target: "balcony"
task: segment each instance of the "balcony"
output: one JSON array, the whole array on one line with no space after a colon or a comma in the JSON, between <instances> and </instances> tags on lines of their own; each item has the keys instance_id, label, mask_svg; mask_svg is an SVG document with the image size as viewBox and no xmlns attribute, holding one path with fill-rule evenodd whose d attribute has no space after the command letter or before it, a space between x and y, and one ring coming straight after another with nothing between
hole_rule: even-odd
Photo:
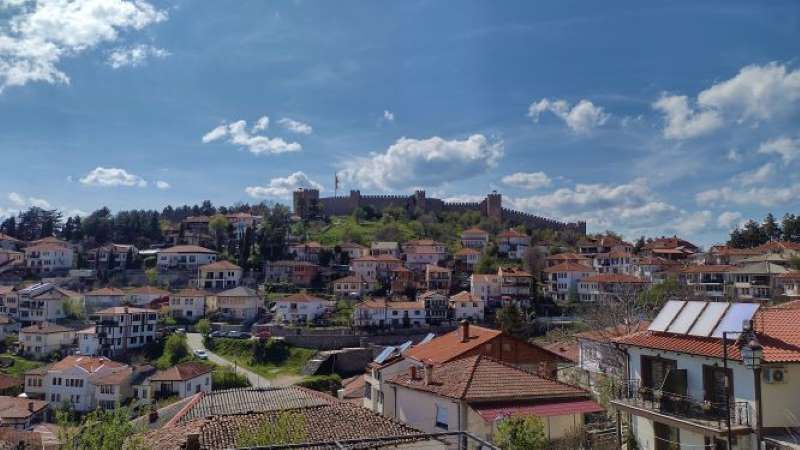
<instances>
[{"instance_id":1,"label":"balcony","mask_svg":"<svg viewBox=\"0 0 800 450\"><path fill-rule=\"evenodd\" d=\"M694 431L706 434L710 432L721 435L727 432L727 417L730 416L731 430L735 433L743 433L751 431L751 415L749 402L732 401L727 408L724 402L699 401L688 396L666 392L642 386L639 380L629 380L615 387L611 404L614 408L676 427L693 429Z\"/></svg>"}]
</instances>

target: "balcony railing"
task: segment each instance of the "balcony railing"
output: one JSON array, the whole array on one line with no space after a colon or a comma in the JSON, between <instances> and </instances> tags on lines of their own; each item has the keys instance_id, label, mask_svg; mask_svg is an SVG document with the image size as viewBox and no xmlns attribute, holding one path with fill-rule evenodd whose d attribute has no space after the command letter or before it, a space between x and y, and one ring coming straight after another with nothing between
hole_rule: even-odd
<instances>
[{"instance_id":1,"label":"balcony railing","mask_svg":"<svg viewBox=\"0 0 800 450\"><path fill-rule=\"evenodd\" d=\"M727 406L724 401L720 402L698 400L689 396L672 393L648 387L642 385L640 380L628 380L615 387L614 391L615 403L632 408L640 409L692 422L699 426L721 430L727 429L727 416L730 415L731 428L747 428L751 426L750 402L732 401Z\"/></svg>"}]
</instances>

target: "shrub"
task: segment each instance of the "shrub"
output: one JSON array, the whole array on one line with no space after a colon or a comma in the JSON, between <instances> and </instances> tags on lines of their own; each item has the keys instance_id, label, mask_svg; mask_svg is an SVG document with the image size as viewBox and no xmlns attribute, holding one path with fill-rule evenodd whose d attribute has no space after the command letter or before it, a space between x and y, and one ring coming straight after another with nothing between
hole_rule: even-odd
<instances>
[{"instance_id":1,"label":"shrub","mask_svg":"<svg viewBox=\"0 0 800 450\"><path fill-rule=\"evenodd\" d=\"M212 373L212 390L219 390L237 388L242 388L252 386L246 376L237 373L231 368L227 366L217 366Z\"/></svg>"},{"instance_id":2,"label":"shrub","mask_svg":"<svg viewBox=\"0 0 800 450\"><path fill-rule=\"evenodd\" d=\"M320 375L307 377L302 381L296 384L309 389L310 389L334 395L336 395L337 391L342 388L342 381L340 376L336 374L330 375Z\"/></svg>"}]
</instances>

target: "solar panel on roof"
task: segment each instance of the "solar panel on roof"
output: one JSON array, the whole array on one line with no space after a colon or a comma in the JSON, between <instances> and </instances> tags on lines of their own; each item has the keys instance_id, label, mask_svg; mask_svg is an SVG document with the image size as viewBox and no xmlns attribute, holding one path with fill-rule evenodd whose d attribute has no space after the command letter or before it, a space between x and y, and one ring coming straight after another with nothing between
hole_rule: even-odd
<instances>
[{"instance_id":1,"label":"solar panel on roof","mask_svg":"<svg viewBox=\"0 0 800 450\"><path fill-rule=\"evenodd\" d=\"M429 333L420 343L420 344L424 344L434 339L435 335L434 333Z\"/></svg>"},{"instance_id":2,"label":"solar panel on roof","mask_svg":"<svg viewBox=\"0 0 800 450\"><path fill-rule=\"evenodd\" d=\"M715 329L711 337L722 338L722 332L734 332L729 334L730 339L736 339L742 330L742 325L745 320L750 320L758 309L760 305L751 303L736 303L731 305L724 315Z\"/></svg>"},{"instance_id":3,"label":"solar panel on roof","mask_svg":"<svg viewBox=\"0 0 800 450\"><path fill-rule=\"evenodd\" d=\"M670 300L664 305L659 313L649 326L647 330L661 332L666 331L669 326L681 310L686 303L685 301Z\"/></svg>"},{"instance_id":4,"label":"solar panel on roof","mask_svg":"<svg viewBox=\"0 0 800 450\"><path fill-rule=\"evenodd\" d=\"M402 353L409 349L413 343L412 341L408 341L402 344L401 344L397 351L400 353Z\"/></svg>"},{"instance_id":5,"label":"solar panel on roof","mask_svg":"<svg viewBox=\"0 0 800 450\"><path fill-rule=\"evenodd\" d=\"M688 301L669 326L667 332L678 334L686 334L695 322L708 303L701 301Z\"/></svg>"},{"instance_id":6,"label":"solar panel on roof","mask_svg":"<svg viewBox=\"0 0 800 450\"><path fill-rule=\"evenodd\" d=\"M729 307L730 303L724 302L709 302L705 309L687 334L700 337L709 337Z\"/></svg>"},{"instance_id":7,"label":"solar panel on roof","mask_svg":"<svg viewBox=\"0 0 800 450\"><path fill-rule=\"evenodd\" d=\"M381 364L390 356L391 356L395 349L395 347L391 346L389 346L384 349L374 360L375 363Z\"/></svg>"}]
</instances>

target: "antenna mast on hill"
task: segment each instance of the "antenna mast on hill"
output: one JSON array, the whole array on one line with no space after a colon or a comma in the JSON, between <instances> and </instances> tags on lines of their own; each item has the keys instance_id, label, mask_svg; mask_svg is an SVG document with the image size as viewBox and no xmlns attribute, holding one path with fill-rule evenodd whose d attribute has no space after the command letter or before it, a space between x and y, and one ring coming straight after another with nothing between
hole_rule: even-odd
<instances>
[{"instance_id":1,"label":"antenna mast on hill","mask_svg":"<svg viewBox=\"0 0 800 450\"><path fill-rule=\"evenodd\" d=\"M335 192L334 197L338 196L339 181L338 174L336 171L334 176L335 180Z\"/></svg>"}]
</instances>

